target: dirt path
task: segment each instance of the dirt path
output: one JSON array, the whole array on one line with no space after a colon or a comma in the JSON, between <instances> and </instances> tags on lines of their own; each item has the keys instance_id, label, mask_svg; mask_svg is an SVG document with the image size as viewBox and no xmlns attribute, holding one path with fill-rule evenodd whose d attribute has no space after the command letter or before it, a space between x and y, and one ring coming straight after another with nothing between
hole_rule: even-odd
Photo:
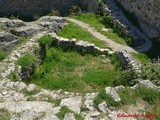
<instances>
[{"instance_id":1,"label":"dirt path","mask_svg":"<svg viewBox=\"0 0 160 120\"><path fill-rule=\"evenodd\" d=\"M102 34L96 31L94 28L87 24L82 22L82 21L77 20L69 18L66 18L70 21L73 22L81 27L85 29L89 32L94 36L99 39L106 42L110 48L112 48L113 51L124 51L124 50L130 53L133 52L144 52L148 50L149 49L143 49L141 48L146 46L143 45L142 47L140 46L139 46L136 48L134 48L120 44L108 38Z\"/></svg>"}]
</instances>

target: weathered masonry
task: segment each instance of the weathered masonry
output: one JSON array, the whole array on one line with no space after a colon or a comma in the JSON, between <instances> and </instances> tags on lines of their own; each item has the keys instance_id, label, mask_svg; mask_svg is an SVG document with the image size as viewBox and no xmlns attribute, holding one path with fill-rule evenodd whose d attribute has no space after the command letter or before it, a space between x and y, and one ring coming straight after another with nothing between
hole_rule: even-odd
<instances>
[{"instance_id":1,"label":"weathered masonry","mask_svg":"<svg viewBox=\"0 0 160 120\"><path fill-rule=\"evenodd\" d=\"M135 14L138 19L139 20L141 29L148 37L153 38L160 38L160 0L117 0L125 9L131 12L135 13Z\"/></svg>"},{"instance_id":2,"label":"weathered masonry","mask_svg":"<svg viewBox=\"0 0 160 120\"><path fill-rule=\"evenodd\" d=\"M3 15L15 15L30 16L39 16L43 15L52 10L59 10L61 14L62 13L64 14L69 11L72 6L78 6L87 11L93 12L97 12L96 11L98 7L98 1L96 0L0 0L0 14Z\"/></svg>"}]
</instances>

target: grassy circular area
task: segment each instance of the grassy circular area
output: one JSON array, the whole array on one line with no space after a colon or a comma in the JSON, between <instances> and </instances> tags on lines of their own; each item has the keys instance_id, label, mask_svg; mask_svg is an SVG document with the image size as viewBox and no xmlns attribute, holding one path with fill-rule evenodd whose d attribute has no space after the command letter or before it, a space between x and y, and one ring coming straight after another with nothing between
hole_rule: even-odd
<instances>
[{"instance_id":1,"label":"grassy circular area","mask_svg":"<svg viewBox=\"0 0 160 120\"><path fill-rule=\"evenodd\" d=\"M76 52L72 51L64 51L59 48L52 47L47 50L46 56L42 64L39 68L37 68L34 74L29 78L28 82L34 83L45 88L54 90L57 89L62 89L67 91L82 92L91 92L98 91L103 88L109 85L112 86L114 79L113 79L115 75L119 73L119 71L115 69L114 65L113 65L109 62L107 62L108 58L103 58L99 56L95 56L87 54L88 55L82 55Z\"/></svg>"}]
</instances>

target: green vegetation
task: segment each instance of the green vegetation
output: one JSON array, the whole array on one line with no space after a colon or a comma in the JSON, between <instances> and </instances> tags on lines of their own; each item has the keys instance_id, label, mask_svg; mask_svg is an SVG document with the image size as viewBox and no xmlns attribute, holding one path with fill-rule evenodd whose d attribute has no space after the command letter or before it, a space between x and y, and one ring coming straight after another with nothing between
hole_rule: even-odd
<instances>
[{"instance_id":1,"label":"green vegetation","mask_svg":"<svg viewBox=\"0 0 160 120\"><path fill-rule=\"evenodd\" d=\"M101 91L100 91L98 95L94 100L94 106L97 107L100 103L105 102L106 102L108 106L112 106L117 107L119 105L117 101L116 103L113 98L108 94L105 94L107 93L103 90Z\"/></svg>"},{"instance_id":2,"label":"green vegetation","mask_svg":"<svg viewBox=\"0 0 160 120\"><path fill-rule=\"evenodd\" d=\"M5 57L5 53L0 51L0 61L2 61Z\"/></svg>"},{"instance_id":3,"label":"green vegetation","mask_svg":"<svg viewBox=\"0 0 160 120\"><path fill-rule=\"evenodd\" d=\"M127 86L131 86L136 84L138 82L134 80L137 78L138 78L138 77L137 73L131 70L125 70L127 71L123 70L119 73L121 74L116 74L115 79L113 82L114 86L122 85Z\"/></svg>"},{"instance_id":4,"label":"green vegetation","mask_svg":"<svg viewBox=\"0 0 160 120\"><path fill-rule=\"evenodd\" d=\"M143 100L147 102L148 103L152 106L157 105L159 104L160 92L156 90L150 88L142 87L138 87L134 90L130 88L129 88L125 87L127 88L122 88L118 91L119 97L120 95L121 101L119 102L115 102L114 99L103 90L104 91L99 92L98 96L94 99L94 104L96 108L100 103L105 102L106 102L108 106L117 107L119 108L125 105L137 104L136 103L140 101L138 100ZM155 106L155 110L154 108L153 111L159 114L156 115L160 114L156 111L158 111L158 106Z\"/></svg>"},{"instance_id":5,"label":"green vegetation","mask_svg":"<svg viewBox=\"0 0 160 120\"><path fill-rule=\"evenodd\" d=\"M18 74L16 69L15 71L11 71L11 72L8 77L10 79L14 81L19 81L19 79Z\"/></svg>"},{"instance_id":6,"label":"green vegetation","mask_svg":"<svg viewBox=\"0 0 160 120\"><path fill-rule=\"evenodd\" d=\"M107 47L107 44L103 41L100 40L96 38L88 32L77 25L73 23L69 23L69 24L62 29L62 30L57 33L58 35L63 37L66 38L73 39L71 38L76 38L78 40L89 41L87 42L93 43L97 46L102 47Z\"/></svg>"},{"instance_id":7,"label":"green vegetation","mask_svg":"<svg viewBox=\"0 0 160 120\"><path fill-rule=\"evenodd\" d=\"M41 46L41 44L46 46L50 45L52 41L52 37L48 36L50 35L44 35L46 36L42 36L38 41L40 44Z\"/></svg>"},{"instance_id":8,"label":"green vegetation","mask_svg":"<svg viewBox=\"0 0 160 120\"><path fill-rule=\"evenodd\" d=\"M143 64L147 64L150 60L145 53L132 53L133 56Z\"/></svg>"},{"instance_id":9,"label":"green vegetation","mask_svg":"<svg viewBox=\"0 0 160 120\"><path fill-rule=\"evenodd\" d=\"M76 6L72 6L69 12L71 12L68 14L73 15L77 15L81 13L82 11L80 7Z\"/></svg>"},{"instance_id":10,"label":"green vegetation","mask_svg":"<svg viewBox=\"0 0 160 120\"><path fill-rule=\"evenodd\" d=\"M104 6L102 7L107 7L106 3L105 5L105 0L98 0L99 7Z\"/></svg>"},{"instance_id":11,"label":"green vegetation","mask_svg":"<svg viewBox=\"0 0 160 120\"><path fill-rule=\"evenodd\" d=\"M118 93L121 99L121 103L124 105L136 104L136 97L134 93L134 90L133 90L129 88L123 88L125 89L120 89Z\"/></svg>"},{"instance_id":12,"label":"green vegetation","mask_svg":"<svg viewBox=\"0 0 160 120\"><path fill-rule=\"evenodd\" d=\"M59 16L60 14L58 10L51 10L50 14L49 12L48 15L49 16Z\"/></svg>"},{"instance_id":13,"label":"green vegetation","mask_svg":"<svg viewBox=\"0 0 160 120\"><path fill-rule=\"evenodd\" d=\"M57 89L61 89L69 91L87 92L94 91L98 91L102 89L107 86L113 86L122 85L126 86L135 85L136 83L135 79L137 78L137 74L135 72L131 71L123 71L120 64L114 55L110 56L107 57L109 58L103 58L96 55L93 55L85 53L81 54L77 52L71 50L65 50L55 45L57 47L51 47L51 42L53 45L54 41L50 36L43 36L38 40L41 48L42 53L43 52L45 51L45 56L42 63L39 68L35 69L35 70L31 76L26 82L32 82L45 88L54 90ZM31 63L35 61L31 56L25 56L25 58L21 58L18 62L21 66L28 67ZM103 62L108 60L110 58L111 62Z\"/></svg>"},{"instance_id":14,"label":"green vegetation","mask_svg":"<svg viewBox=\"0 0 160 120\"><path fill-rule=\"evenodd\" d=\"M86 23L92 26L93 27L99 32L103 34L109 38L114 40L114 41L118 43L125 44L125 45L127 44L132 46L132 39L131 37L126 35L113 23L113 19L110 17L106 15L97 15L90 13L82 13L76 16L71 16L72 18L77 19ZM105 27L109 30L107 31L103 31L102 28L106 28Z\"/></svg>"},{"instance_id":15,"label":"green vegetation","mask_svg":"<svg viewBox=\"0 0 160 120\"><path fill-rule=\"evenodd\" d=\"M80 115L75 113L66 107L62 107L60 112L56 114L60 120L63 120L65 116L66 113L74 113L75 117L76 120L83 120L83 119Z\"/></svg>"},{"instance_id":16,"label":"green vegetation","mask_svg":"<svg viewBox=\"0 0 160 120\"><path fill-rule=\"evenodd\" d=\"M120 70L116 70L112 64L108 63L103 63L102 61L103 59L97 56L90 55L86 55L82 56L82 55L76 52L72 51L64 51L59 48L53 48L55 47L48 49L47 52L45 59L43 61L42 65L38 68L36 70L34 74L33 74L28 82L32 82L41 86L48 89L61 89L69 91L80 91L78 92L96 91L103 88L107 85L112 85L113 78L114 74L118 74Z\"/></svg>"},{"instance_id":17,"label":"green vegetation","mask_svg":"<svg viewBox=\"0 0 160 120\"><path fill-rule=\"evenodd\" d=\"M17 16L13 15L12 15L9 17L9 19L14 20L20 19L19 18L18 14Z\"/></svg>"},{"instance_id":18,"label":"green vegetation","mask_svg":"<svg viewBox=\"0 0 160 120\"><path fill-rule=\"evenodd\" d=\"M10 116L9 112L8 112L5 110L0 110L0 120L10 120Z\"/></svg>"},{"instance_id":19,"label":"green vegetation","mask_svg":"<svg viewBox=\"0 0 160 120\"><path fill-rule=\"evenodd\" d=\"M149 88L143 87L139 87L135 89L135 92L136 96L137 96L141 98L145 101L146 101L150 104L154 104L159 101L160 96L160 92L156 90Z\"/></svg>"},{"instance_id":20,"label":"green vegetation","mask_svg":"<svg viewBox=\"0 0 160 120\"><path fill-rule=\"evenodd\" d=\"M160 85L160 71L159 73L160 69L160 62L154 61L150 62L149 62L142 67L142 75L143 79L149 79L150 80L157 85Z\"/></svg>"},{"instance_id":21,"label":"green vegetation","mask_svg":"<svg viewBox=\"0 0 160 120\"><path fill-rule=\"evenodd\" d=\"M36 89L31 91L25 90L23 90L23 93L28 96L34 95L40 92L41 90L38 86Z\"/></svg>"},{"instance_id":22,"label":"green vegetation","mask_svg":"<svg viewBox=\"0 0 160 120\"><path fill-rule=\"evenodd\" d=\"M26 55L22 57L15 63L18 65L24 68L29 69L32 67L30 66L35 66L35 64L39 61L37 57L30 55Z\"/></svg>"}]
</instances>

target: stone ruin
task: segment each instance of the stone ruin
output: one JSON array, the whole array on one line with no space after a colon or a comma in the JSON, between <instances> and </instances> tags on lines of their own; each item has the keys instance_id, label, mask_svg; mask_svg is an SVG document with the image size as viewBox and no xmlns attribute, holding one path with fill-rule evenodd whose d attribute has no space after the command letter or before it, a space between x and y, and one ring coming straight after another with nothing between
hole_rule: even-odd
<instances>
[{"instance_id":1,"label":"stone ruin","mask_svg":"<svg viewBox=\"0 0 160 120\"><path fill-rule=\"evenodd\" d=\"M147 36L150 38L158 38L159 40L160 36L160 11L159 13L160 9L160 1L158 0L115 0L117 1L128 11L132 13L134 13L134 14L137 18L140 24L140 27L141 29L145 34Z\"/></svg>"}]
</instances>

